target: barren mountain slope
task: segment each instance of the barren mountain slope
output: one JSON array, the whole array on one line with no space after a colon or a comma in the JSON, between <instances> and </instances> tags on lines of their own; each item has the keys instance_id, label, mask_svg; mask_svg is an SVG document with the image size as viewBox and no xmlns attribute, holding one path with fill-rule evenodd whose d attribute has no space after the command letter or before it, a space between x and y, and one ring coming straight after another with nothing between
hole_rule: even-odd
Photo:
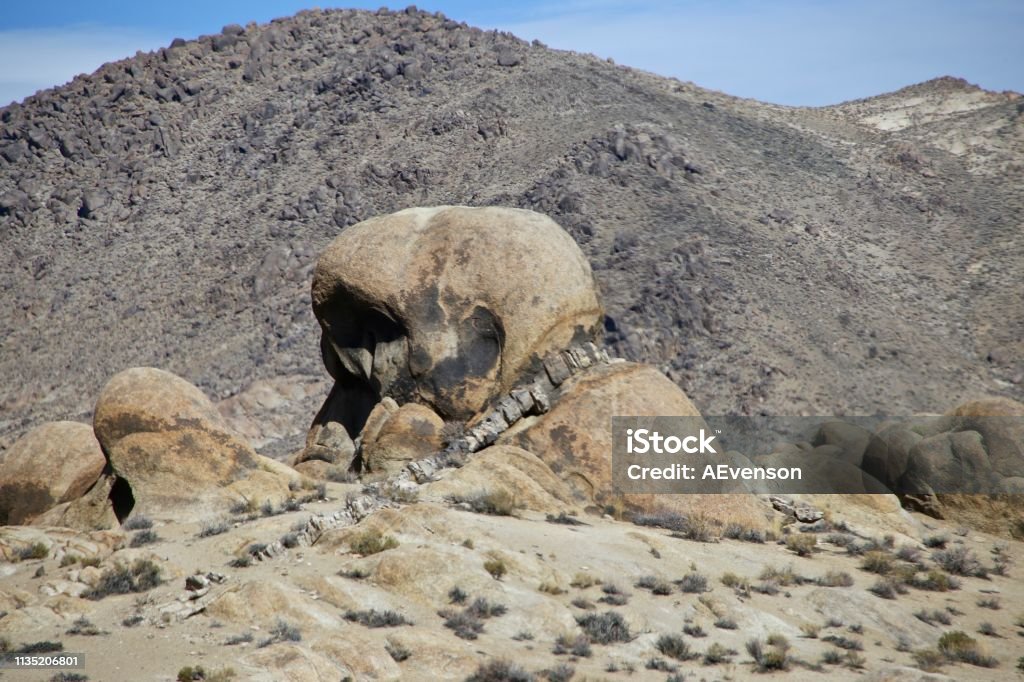
<instances>
[{"instance_id":1,"label":"barren mountain slope","mask_svg":"<svg viewBox=\"0 0 1024 682\"><path fill-rule=\"evenodd\" d=\"M402 207L445 203L518 205L550 214L576 237L594 266L608 310L608 338L618 354L662 365L704 412L847 413L938 411L981 393L1022 397L1024 240L1020 237L1021 100L940 80L874 99L814 111L766 105L472 28L428 13L313 12L259 26L238 27L114 64L0 111L0 282L0 448L42 419L87 418L100 385L118 370L135 365L163 366L225 399L266 378L288 384L272 398L235 401L236 412L262 409L278 418L273 435L250 434L274 455L293 448L325 392L308 289L315 256L345 225ZM923 96L931 112L890 126L891 112L915 107Z\"/></svg>"}]
</instances>

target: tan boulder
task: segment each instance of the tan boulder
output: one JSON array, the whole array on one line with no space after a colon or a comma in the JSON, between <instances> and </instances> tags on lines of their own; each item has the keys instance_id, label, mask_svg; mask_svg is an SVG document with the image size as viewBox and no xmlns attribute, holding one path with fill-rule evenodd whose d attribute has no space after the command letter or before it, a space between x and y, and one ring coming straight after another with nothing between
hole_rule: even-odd
<instances>
[{"instance_id":1,"label":"tan boulder","mask_svg":"<svg viewBox=\"0 0 1024 682\"><path fill-rule=\"evenodd\" d=\"M440 501L456 498L462 499L485 492L506 494L516 507L538 512L555 513L568 510L575 502L573 491L542 461L535 455L520 448L507 445L495 445L480 452L464 466L453 470L438 481L425 485L421 490L420 499Z\"/></svg>"},{"instance_id":2,"label":"tan boulder","mask_svg":"<svg viewBox=\"0 0 1024 682\"><path fill-rule=\"evenodd\" d=\"M84 531L110 529L118 527L119 523L114 507L113 499L116 485L118 491L125 489L125 484L112 475L104 475L83 495L76 499L56 506L33 519L33 525L66 527Z\"/></svg>"},{"instance_id":3,"label":"tan boulder","mask_svg":"<svg viewBox=\"0 0 1024 682\"><path fill-rule=\"evenodd\" d=\"M60 421L41 424L16 441L0 462L0 525L24 524L56 505L74 500L86 493L100 477L106 462L103 452L89 425L76 422Z\"/></svg>"},{"instance_id":4,"label":"tan boulder","mask_svg":"<svg viewBox=\"0 0 1024 682\"><path fill-rule=\"evenodd\" d=\"M223 508L239 498L228 487L251 476L252 472L267 470L250 446L230 431L214 406L199 389L171 373L151 368L133 368L115 375L102 391L95 409L94 430L107 455L113 473L126 489L112 491L115 513L123 519L129 512L147 514L172 514L178 519L198 518ZM287 487L287 479L282 472L266 472L279 478Z\"/></svg>"},{"instance_id":5,"label":"tan boulder","mask_svg":"<svg viewBox=\"0 0 1024 682\"><path fill-rule=\"evenodd\" d=\"M562 388L562 393L549 412L537 418L526 420L501 436L499 443L513 444L534 453L573 489L578 498L600 505L613 505L617 498L612 492L611 458L612 444L611 420L613 416L700 416L699 412L682 390L652 366L622 362L598 367L570 379ZM701 513L723 522L736 521L755 526L764 526L765 504L750 494L626 494L619 499L628 507L642 512L671 511L687 514Z\"/></svg>"},{"instance_id":6,"label":"tan boulder","mask_svg":"<svg viewBox=\"0 0 1024 682\"><path fill-rule=\"evenodd\" d=\"M359 466L362 472L394 474L410 461L422 458L440 450L442 445L441 438L444 421L428 407L414 403L406 403L389 415L382 425L371 434L364 435L361 445Z\"/></svg>"},{"instance_id":7,"label":"tan boulder","mask_svg":"<svg viewBox=\"0 0 1024 682\"><path fill-rule=\"evenodd\" d=\"M510 390L545 354L597 336L603 316L589 263L574 240L550 218L530 211L504 208L435 207L410 209L371 219L347 228L325 249L316 266L312 289L312 304L323 331L321 349L327 369L337 382L317 422L341 421L352 435L360 430L371 406L383 396L428 405L445 419L468 419L494 398Z\"/></svg>"}]
</instances>

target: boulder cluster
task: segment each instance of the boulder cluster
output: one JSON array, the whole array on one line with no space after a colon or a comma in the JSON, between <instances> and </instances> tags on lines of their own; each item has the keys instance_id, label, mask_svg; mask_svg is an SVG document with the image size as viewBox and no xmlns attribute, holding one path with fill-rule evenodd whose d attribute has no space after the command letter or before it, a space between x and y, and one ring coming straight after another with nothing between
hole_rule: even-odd
<instances>
[{"instance_id":1,"label":"boulder cluster","mask_svg":"<svg viewBox=\"0 0 1024 682\"><path fill-rule=\"evenodd\" d=\"M173 374L153 368L131 368L112 377L97 399L92 426L70 422L45 423L27 434L0 461L0 523L50 525L92 530L116 527L132 515L197 519L240 504L283 504L294 487L339 474L368 484L363 496L350 499L344 517L350 524L391 503L396 490L408 495L447 489L456 498L459 482L506 477L512 495L524 495L542 509L567 503L601 512L711 514L719 522L763 526L773 510L769 497L736 490L721 494L618 494L612 489L612 416L702 416L681 389L656 368L613 358L599 346L604 312L590 266L577 244L550 218L521 209L445 207L408 209L350 226L326 248L313 273L312 304L322 330L320 348L325 367L335 383L308 432L306 444L285 463L258 455L200 390ZM870 509L896 511L903 504L938 517L954 517L999 533L1020 527L1022 405L1003 399L968 403L946 415L883 424L874 431L839 421L824 423L810 443L783 444L758 462L803 466L811 477L851 480L851 493L871 493Z\"/></svg>"}]
</instances>

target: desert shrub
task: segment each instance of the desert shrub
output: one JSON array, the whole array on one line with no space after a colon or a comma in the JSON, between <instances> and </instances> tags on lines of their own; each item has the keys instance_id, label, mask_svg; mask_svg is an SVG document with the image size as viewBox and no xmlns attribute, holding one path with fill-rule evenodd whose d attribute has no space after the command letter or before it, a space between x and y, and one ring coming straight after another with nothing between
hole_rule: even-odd
<instances>
[{"instance_id":1,"label":"desert shrub","mask_svg":"<svg viewBox=\"0 0 1024 682\"><path fill-rule=\"evenodd\" d=\"M603 596L597 601L607 604L617 606L625 605L628 601L629 595L622 591L616 584L604 583L602 587Z\"/></svg>"},{"instance_id":2,"label":"desert shrub","mask_svg":"<svg viewBox=\"0 0 1024 682\"><path fill-rule=\"evenodd\" d=\"M135 548L158 542L160 539L157 533L152 530L143 530L135 533L132 537L129 544L130 547Z\"/></svg>"},{"instance_id":3,"label":"desert shrub","mask_svg":"<svg viewBox=\"0 0 1024 682\"><path fill-rule=\"evenodd\" d=\"M844 571L830 571L823 576L817 579L816 583L821 586L830 587L849 587L853 585L854 581L851 575Z\"/></svg>"},{"instance_id":4,"label":"desert shrub","mask_svg":"<svg viewBox=\"0 0 1024 682\"><path fill-rule=\"evenodd\" d=\"M858 634L863 634L863 625L859 623L855 623L849 625L847 629L851 632Z\"/></svg>"},{"instance_id":5,"label":"desert shrub","mask_svg":"<svg viewBox=\"0 0 1024 682\"><path fill-rule=\"evenodd\" d=\"M129 531L144 530L151 529L154 525L151 519L144 515L139 515L128 518L122 525L122 529Z\"/></svg>"},{"instance_id":6,"label":"desert shrub","mask_svg":"<svg viewBox=\"0 0 1024 682\"><path fill-rule=\"evenodd\" d=\"M505 660L493 660L481 665L473 674L466 678L466 682L535 682L535 677L517 665Z\"/></svg>"},{"instance_id":7,"label":"desert shrub","mask_svg":"<svg viewBox=\"0 0 1024 682\"><path fill-rule=\"evenodd\" d=\"M236 672L231 668L226 668L214 671L207 671L201 666L185 666L178 671L176 678L178 682L190 682L194 681L213 682L225 682L235 678Z\"/></svg>"},{"instance_id":8,"label":"desert shrub","mask_svg":"<svg viewBox=\"0 0 1024 682\"><path fill-rule=\"evenodd\" d=\"M732 572L726 572L720 577L720 581L724 586L732 588L745 585L749 586L748 580Z\"/></svg>"},{"instance_id":9,"label":"desert shrub","mask_svg":"<svg viewBox=\"0 0 1024 682\"><path fill-rule=\"evenodd\" d=\"M1001 607L1000 600L996 597L989 597L983 598L977 600L976 604L978 607L993 610L999 610Z\"/></svg>"},{"instance_id":10,"label":"desert shrub","mask_svg":"<svg viewBox=\"0 0 1024 682\"><path fill-rule=\"evenodd\" d=\"M844 548L856 543L856 537L852 535L843 533L830 533L823 538L824 542L835 545L839 547Z\"/></svg>"},{"instance_id":11,"label":"desert shrub","mask_svg":"<svg viewBox=\"0 0 1024 682\"><path fill-rule=\"evenodd\" d=\"M823 664L834 665L839 665L842 661L842 654L834 649L829 649L822 654L821 661Z\"/></svg>"},{"instance_id":12,"label":"desert shrub","mask_svg":"<svg viewBox=\"0 0 1024 682\"><path fill-rule=\"evenodd\" d=\"M561 511L558 515L546 514L546 520L548 523L575 526L588 525L575 517L567 514Z\"/></svg>"},{"instance_id":13,"label":"desert shrub","mask_svg":"<svg viewBox=\"0 0 1024 682\"><path fill-rule=\"evenodd\" d=\"M998 660L982 652L976 640L962 631L950 631L943 634L938 641L937 648L948 660L962 662L981 667L989 668L998 667Z\"/></svg>"},{"instance_id":14,"label":"desert shrub","mask_svg":"<svg viewBox=\"0 0 1024 682\"><path fill-rule=\"evenodd\" d=\"M81 616L73 622L71 627L65 633L69 635L94 636L106 634L93 624L86 616Z\"/></svg>"},{"instance_id":15,"label":"desert shrub","mask_svg":"<svg viewBox=\"0 0 1024 682\"><path fill-rule=\"evenodd\" d=\"M457 604L464 604L468 598L468 594L459 587L455 586L448 592L448 596L450 603Z\"/></svg>"},{"instance_id":16,"label":"desert shrub","mask_svg":"<svg viewBox=\"0 0 1024 682\"><path fill-rule=\"evenodd\" d=\"M261 641L257 646L261 648L266 647L278 642L297 641L301 641L302 637L299 629L283 620L278 619L269 631L269 637Z\"/></svg>"},{"instance_id":17,"label":"desert shrub","mask_svg":"<svg viewBox=\"0 0 1024 682\"><path fill-rule=\"evenodd\" d=\"M866 571L880 575L887 575L892 571L895 564L895 560L893 556L887 552L877 550L868 552L864 554L861 562L860 568Z\"/></svg>"},{"instance_id":18,"label":"desert shrub","mask_svg":"<svg viewBox=\"0 0 1024 682\"><path fill-rule=\"evenodd\" d=\"M785 545L787 549L803 557L809 556L816 551L817 540L816 536L808 534L789 534L786 539Z\"/></svg>"},{"instance_id":19,"label":"desert shrub","mask_svg":"<svg viewBox=\"0 0 1024 682\"><path fill-rule=\"evenodd\" d=\"M895 599L897 595L896 584L894 581L883 579L879 579L867 590L879 597L890 600Z\"/></svg>"},{"instance_id":20,"label":"desert shrub","mask_svg":"<svg viewBox=\"0 0 1024 682\"><path fill-rule=\"evenodd\" d=\"M402 662L411 657L412 653L409 649L397 642L389 641L385 642L385 649L394 661L398 662Z\"/></svg>"},{"instance_id":21,"label":"desert shrub","mask_svg":"<svg viewBox=\"0 0 1024 682\"><path fill-rule=\"evenodd\" d=\"M13 649L8 653L19 654L39 654L59 652L64 650L64 646L62 642L57 642L46 640L43 640L25 644Z\"/></svg>"},{"instance_id":22,"label":"desert shrub","mask_svg":"<svg viewBox=\"0 0 1024 682\"><path fill-rule=\"evenodd\" d=\"M738 629L738 625L736 621L732 618L723 616L718 618L714 623L715 627L722 629L730 630L734 630Z\"/></svg>"},{"instance_id":23,"label":"desert shrub","mask_svg":"<svg viewBox=\"0 0 1024 682\"><path fill-rule=\"evenodd\" d=\"M761 530L739 523L733 522L727 524L723 530L722 534L724 538L756 543L764 543L766 539L765 533Z\"/></svg>"},{"instance_id":24,"label":"desert shrub","mask_svg":"<svg viewBox=\"0 0 1024 682\"><path fill-rule=\"evenodd\" d=\"M676 582L683 593L696 594L702 593L708 591L708 582L705 576L697 572L693 572L688 574Z\"/></svg>"},{"instance_id":25,"label":"desert shrub","mask_svg":"<svg viewBox=\"0 0 1024 682\"><path fill-rule=\"evenodd\" d=\"M389 610L378 611L374 609L358 611L349 610L345 613L344 619L350 622L354 622L369 628L395 627L412 624L404 616L396 612Z\"/></svg>"},{"instance_id":26,"label":"desert shrub","mask_svg":"<svg viewBox=\"0 0 1024 682\"><path fill-rule=\"evenodd\" d=\"M517 505L514 496L505 489L493 491L483 491L468 497L455 497L452 502L466 504L473 512L484 514L500 516L511 516Z\"/></svg>"},{"instance_id":27,"label":"desert shrub","mask_svg":"<svg viewBox=\"0 0 1024 682\"><path fill-rule=\"evenodd\" d=\"M569 682L575 674L575 668L563 663L542 672L541 675L550 682Z\"/></svg>"},{"instance_id":28,"label":"desert shrub","mask_svg":"<svg viewBox=\"0 0 1024 682\"><path fill-rule=\"evenodd\" d=\"M845 661L844 665L848 668L856 670L859 670L864 668L866 664L866 658L860 653L853 651L848 651L845 657Z\"/></svg>"},{"instance_id":29,"label":"desert shrub","mask_svg":"<svg viewBox=\"0 0 1024 682\"><path fill-rule=\"evenodd\" d=\"M232 504L228 511L234 515L250 515L254 514L258 511L259 507L258 503L254 500L250 499L243 499Z\"/></svg>"},{"instance_id":30,"label":"desert shrub","mask_svg":"<svg viewBox=\"0 0 1024 682\"><path fill-rule=\"evenodd\" d=\"M924 649L914 652L913 656L916 664L920 669L926 672L938 672L947 661L946 657L940 652L934 649Z\"/></svg>"},{"instance_id":31,"label":"desert shrub","mask_svg":"<svg viewBox=\"0 0 1024 682\"><path fill-rule=\"evenodd\" d=\"M315 499L322 500L327 500L327 493L326 484L321 481L316 486L314 490Z\"/></svg>"},{"instance_id":32,"label":"desert shrub","mask_svg":"<svg viewBox=\"0 0 1024 682\"><path fill-rule=\"evenodd\" d=\"M784 587L792 585L800 585L810 581L810 580L794 572L792 566L788 566L784 568L765 567L759 575L759 579L763 581L770 581Z\"/></svg>"},{"instance_id":33,"label":"desert shrub","mask_svg":"<svg viewBox=\"0 0 1024 682\"><path fill-rule=\"evenodd\" d=\"M233 646L243 644L247 644L253 642L254 638L252 634L248 632L246 632L228 638L225 642L225 646Z\"/></svg>"},{"instance_id":34,"label":"desert shrub","mask_svg":"<svg viewBox=\"0 0 1024 682\"><path fill-rule=\"evenodd\" d=\"M645 667L650 670L673 673L678 670L678 666L670 663L664 659L653 657L646 662Z\"/></svg>"},{"instance_id":35,"label":"desert shrub","mask_svg":"<svg viewBox=\"0 0 1024 682\"><path fill-rule=\"evenodd\" d=\"M843 621L835 617L831 617L826 620L824 627L829 628L838 628L843 626Z\"/></svg>"},{"instance_id":36,"label":"desert shrub","mask_svg":"<svg viewBox=\"0 0 1024 682\"><path fill-rule=\"evenodd\" d=\"M808 623L804 623L799 626L804 637L811 639L816 639L822 629L820 625Z\"/></svg>"},{"instance_id":37,"label":"desert shrub","mask_svg":"<svg viewBox=\"0 0 1024 682\"><path fill-rule=\"evenodd\" d=\"M546 594L557 596L565 593L567 591L555 582L544 581L538 588L538 590Z\"/></svg>"},{"instance_id":38,"label":"desert shrub","mask_svg":"<svg viewBox=\"0 0 1024 682\"><path fill-rule=\"evenodd\" d=\"M507 564L501 558L495 558L485 561L484 568L495 580L500 580L503 576L507 574L508 570Z\"/></svg>"},{"instance_id":39,"label":"desert shrub","mask_svg":"<svg viewBox=\"0 0 1024 682\"><path fill-rule=\"evenodd\" d=\"M700 624L691 624L687 623L682 627L683 633L695 638L702 638L708 636Z\"/></svg>"},{"instance_id":40,"label":"desert shrub","mask_svg":"<svg viewBox=\"0 0 1024 682\"><path fill-rule=\"evenodd\" d=\"M480 619L486 619L503 615L507 612L507 607L502 604L491 602L484 598L478 597L466 608L466 612Z\"/></svg>"},{"instance_id":41,"label":"desert shrub","mask_svg":"<svg viewBox=\"0 0 1024 682\"><path fill-rule=\"evenodd\" d=\"M360 567L355 567L347 569L343 569L338 572L339 576L355 580L361 580L369 577L370 573L368 569Z\"/></svg>"},{"instance_id":42,"label":"desert shrub","mask_svg":"<svg viewBox=\"0 0 1024 682\"><path fill-rule=\"evenodd\" d=\"M923 543L927 548L938 549L944 549L949 539L947 535L931 535L933 536L928 536L923 539Z\"/></svg>"},{"instance_id":43,"label":"desert shrub","mask_svg":"<svg viewBox=\"0 0 1024 682\"><path fill-rule=\"evenodd\" d=\"M585 610L592 610L596 607L592 602L584 598L580 597L572 600L571 603L572 606Z\"/></svg>"},{"instance_id":44,"label":"desert shrub","mask_svg":"<svg viewBox=\"0 0 1024 682\"><path fill-rule=\"evenodd\" d=\"M161 584L161 568L152 561L144 559L138 559L130 567L122 564L116 566L103 572L96 586L84 592L82 596L87 599L98 600L112 594L121 594L145 592Z\"/></svg>"},{"instance_id":45,"label":"desert shrub","mask_svg":"<svg viewBox=\"0 0 1024 682\"><path fill-rule=\"evenodd\" d=\"M89 678L84 674L65 672L59 672L50 677L48 682L88 682Z\"/></svg>"},{"instance_id":46,"label":"desert shrub","mask_svg":"<svg viewBox=\"0 0 1024 682\"><path fill-rule=\"evenodd\" d=\"M983 622L979 625L978 632L983 635L993 637L998 637L996 630L994 626L991 622L987 622Z\"/></svg>"},{"instance_id":47,"label":"desert shrub","mask_svg":"<svg viewBox=\"0 0 1024 682\"><path fill-rule=\"evenodd\" d=\"M711 645L705 652L702 659L703 665L715 665L723 663L729 663L732 657L739 653L735 650L727 647L716 642Z\"/></svg>"},{"instance_id":48,"label":"desert shrub","mask_svg":"<svg viewBox=\"0 0 1024 682\"><path fill-rule=\"evenodd\" d=\"M525 631L520 631L513 635L512 639L516 641L531 641L535 638L532 632L523 630Z\"/></svg>"},{"instance_id":49,"label":"desert shrub","mask_svg":"<svg viewBox=\"0 0 1024 682\"><path fill-rule=\"evenodd\" d=\"M910 545L902 545L895 555L899 560L914 564L919 564L922 560L921 553L919 549Z\"/></svg>"},{"instance_id":50,"label":"desert shrub","mask_svg":"<svg viewBox=\"0 0 1024 682\"><path fill-rule=\"evenodd\" d=\"M121 626L128 628L134 627L140 624L144 621L144 617L139 614L135 614L125 617L121 622Z\"/></svg>"},{"instance_id":51,"label":"desert shrub","mask_svg":"<svg viewBox=\"0 0 1024 682\"><path fill-rule=\"evenodd\" d=\"M577 572L570 583L571 588L586 589L590 587L601 583L600 580L587 573Z\"/></svg>"},{"instance_id":52,"label":"desert shrub","mask_svg":"<svg viewBox=\"0 0 1024 682\"><path fill-rule=\"evenodd\" d=\"M614 642L629 642L632 638L628 625L618 612L608 611L602 614L588 614L576 617L576 621L592 641L599 644L608 644Z\"/></svg>"},{"instance_id":53,"label":"desert shrub","mask_svg":"<svg viewBox=\"0 0 1024 682\"><path fill-rule=\"evenodd\" d=\"M480 619L465 611L457 611L446 609L437 613L444 619L444 626L452 631L457 637L468 640L475 640L480 632L484 630L484 624Z\"/></svg>"},{"instance_id":54,"label":"desert shrub","mask_svg":"<svg viewBox=\"0 0 1024 682\"><path fill-rule=\"evenodd\" d=\"M784 646L767 645L759 639L749 639L746 645L746 649L753 659L757 672L765 672L788 669L790 664L788 653L788 644Z\"/></svg>"},{"instance_id":55,"label":"desert shrub","mask_svg":"<svg viewBox=\"0 0 1024 682\"><path fill-rule=\"evenodd\" d=\"M300 511L302 508L302 504L299 500L294 497L290 497L284 502L283 506L282 511L287 512L291 512Z\"/></svg>"},{"instance_id":56,"label":"desert shrub","mask_svg":"<svg viewBox=\"0 0 1024 682\"><path fill-rule=\"evenodd\" d=\"M231 529L231 525L228 521L220 520L203 522L197 537L204 538L214 536L224 533Z\"/></svg>"},{"instance_id":57,"label":"desert shrub","mask_svg":"<svg viewBox=\"0 0 1024 682\"><path fill-rule=\"evenodd\" d=\"M942 569L949 573L962 576L987 578L987 571L971 551L962 545L956 546L934 552L932 558Z\"/></svg>"},{"instance_id":58,"label":"desert shrub","mask_svg":"<svg viewBox=\"0 0 1024 682\"><path fill-rule=\"evenodd\" d=\"M841 635L829 635L822 638L822 641L828 642L841 649L852 651L863 651L863 645L860 640L851 639Z\"/></svg>"},{"instance_id":59,"label":"desert shrub","mask_svg":"<svg viewBox=\"0 0 1024 682\"><path fill-rule=\"evenodd\" d=\"M914 613L914 617L929 625L933 625L937 622L948 626L951 622L951 618L947 612L940 610L934 610L930 611L923 609Z\"/></svg>"},{"instance_id":60,"label":"desert shrub","mask_svg":"<svg viewBox=\"0 0 1024 682\"><path fill-rule=\"evenodd\" d=\"M915 574L908 582L909 585L917 589L928 591L944 592L959 589L961 582L957 579L948 575L937 569L933 569L924 574Z\"/></svg>"},{"instance_id":61,"label":"desert shrub","mask_svg":"<svg viewBox=\"0 0 1024 682\"><path fill-rule=\"evenodd\" d=\"M635 587L649 590L656 595L663 596L671 594L673 590L670 583L653 575L642 576L635 584Z\"/></svg>"},{"instance_id":62,"label":"desert shrub","mask_svg":"<svg viewBox=\"0 0 1024 682\"><path fill-rule=\"evenodd\" d=\"M350 550L354 553L364 556L368 556L392 549L399 545L398 541L392 536L384 536L377 530L368 530L350 539Z\"/></svg>"},{"instance_id":63,"label":"desert shrub","mask_svg":"<svg viewBox=\"0 0 1024 682\"><path fill-rule=\"evenodd\" d=\"M634 515L631 520L634 524L642 526L662 528L673 531L672 536L700 542L710 542L713 538L712 530L713 524L708 517L700 514L688 516L673 512L658 512L660 513Z\"/></svg>"},{"instance_id":64,"label":"desert shrub","mask_svg":"<svg viewBox=\"0 0 1024 682\"><path fill-rule=\"evenodd\" d=\"M79 564L83 567L97 567L103 562L99 556L91 556L89 557L81 557L79 560Z\"/></svg>"},{"instance_id":65,"label":"desert shrub","mask_svg":"<svg viewBox=\"0 0 1024 682\"><path fill-rule=\"evenodd\" d=\"M291 531L282 536L279 541L283 547L291 549L299 546L299 535L297 532Z\"/></svg>"},{"instance_id":66,"label":"desert shrub","mask_svg":"<svg viewBox=\"0 0 1024 682\"><path fill-rule=\"evenodd\" d=\"M758 593L770 596L773 596L778 594L780 590L778 583L770 580L765 580L749 588Z\"/></svg>"},{"instance_id":67,"label":"desert shrub","mask_svg":"<svg viewBox=\"0 0 1024 682\"><path fill-rule=\"evenodd\" d=\"M590 657L592 654L591 643L588 637L584 635L578 635L574 636L566 635L561 635L556 638L552 653L556 655L563 655L567 654L579 657Z\"/></svg>"},{"instance_id":68,"label":"desert shrub","mask_svg":"<svg viewBox=\"0 0 1024 682\"><path fill-rule=\"evenodd\" d=\"M282 510L276 509L272 501L266 500L260 505L259 510L261 515L265 517L273 516L282 513Z\"/></svg>"},{"instance_id":69,"label":"desert shrub","mask_svg":"<svg viewBox=\"0 0 1024 682\"><path fill-rule=\"evenodd\" d=\"M251 556L247 554L233 558L228 565L233 568L245 568L251 566L253 561Z\"/></svg>"},{"instance_id":70,"label":"desert shrub","mask_svg":"<svg viewBox=\"0 0 1024 682\"><path fill-rule=\"evenodd\" d=\"M673 634L663 634L657 640L655 646L661 654L680 661L685 661L700 657L699 654L691 650L690 646L685 641L682 636Z\"/></svg>"},{"instance_id":71,"label":"desert shrub","mask_svg":"<svg viewBox=\"0 0 1024 682\"><path fill-rule=\"evenodd\" d=\"M15 556L16 560L20 561L29 560L37 560L46 558L49 553L48 547L43 542L37 542L21 548L16 551Z\"/></svg>"},{"instance_id":72,"label":"desert shrub","mask_svg":"<svg viewBox=\"0 0 1024 682\"><path fill-rule=\"evenodd\" d=\"M464 547L471 550L475 548L475 542L470 538L465 538L461 544Z\"/></svg>"}]
</instances>

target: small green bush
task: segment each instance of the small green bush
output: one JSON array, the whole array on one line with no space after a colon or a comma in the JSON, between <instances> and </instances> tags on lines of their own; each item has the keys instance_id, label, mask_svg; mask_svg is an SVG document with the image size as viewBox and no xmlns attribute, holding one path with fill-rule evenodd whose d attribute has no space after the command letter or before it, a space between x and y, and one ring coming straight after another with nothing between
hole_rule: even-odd
<instances>
[{"instance_id":1,"label":"small green bush","mask_svg":"<svg viewBox=\"0 0 1024 682\"><path fill-rule=\"evenodd\" d=\"M350 542L350 548L352 552L365 556L376 554L399 546L398 541L391 536L383 536L378 530L368 530L353 538Z\"/></svg>"}]
</instances>

